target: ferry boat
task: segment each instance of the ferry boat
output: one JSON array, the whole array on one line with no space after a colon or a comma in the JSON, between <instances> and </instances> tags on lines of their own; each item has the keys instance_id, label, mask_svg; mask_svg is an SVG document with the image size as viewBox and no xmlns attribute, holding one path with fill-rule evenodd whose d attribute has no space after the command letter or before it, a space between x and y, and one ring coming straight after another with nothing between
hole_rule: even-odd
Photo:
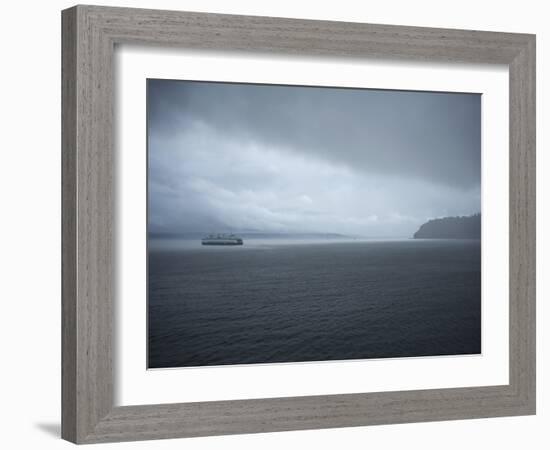
<instances>
[{"instance_id":1,"label":"ferry boat","mask_svg":"<svg viewBox=\"0 0 550 450\"><path fill-rule=\"evenodd\" d=\"M243 245L243 239L233 234L210 234L202 239L202 245Z\"/></svg>"}]
</instances>

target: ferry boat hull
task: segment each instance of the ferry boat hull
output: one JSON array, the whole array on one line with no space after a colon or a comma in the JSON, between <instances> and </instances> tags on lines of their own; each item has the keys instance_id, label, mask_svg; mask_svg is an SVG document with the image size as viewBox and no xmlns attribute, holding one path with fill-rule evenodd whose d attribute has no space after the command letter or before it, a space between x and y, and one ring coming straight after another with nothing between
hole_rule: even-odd
<instances>
[{"instance_id":1,"label":"ferry boat hull","mask_svg":"<svg viewBox=\"0 0 550 450\"><path fill-rule=\"evenodd\" d=\"M243 241L242 238L232 235L219 235L217 236L207 236L201 240L202 245L208 245L229 246L234 246L243 245Z\"/></svg>"}]
</instances>

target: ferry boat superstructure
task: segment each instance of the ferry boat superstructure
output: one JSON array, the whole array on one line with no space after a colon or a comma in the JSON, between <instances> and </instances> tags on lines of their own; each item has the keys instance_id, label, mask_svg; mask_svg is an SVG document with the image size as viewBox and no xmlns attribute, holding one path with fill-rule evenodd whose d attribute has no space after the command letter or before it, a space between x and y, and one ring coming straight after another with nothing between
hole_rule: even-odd
<instances>
[{"instance_id":1,"label":"ferry boat superstructure","mask_svg":"<svg viewBox=\"0 0 550 450\"><path fill-rule=\"evenodd\" d=\"M210 234L202 239L202 245L229 245L227 246L236 245L243 245L243 239L233 234Z\"/></svg>"}]
</instances>

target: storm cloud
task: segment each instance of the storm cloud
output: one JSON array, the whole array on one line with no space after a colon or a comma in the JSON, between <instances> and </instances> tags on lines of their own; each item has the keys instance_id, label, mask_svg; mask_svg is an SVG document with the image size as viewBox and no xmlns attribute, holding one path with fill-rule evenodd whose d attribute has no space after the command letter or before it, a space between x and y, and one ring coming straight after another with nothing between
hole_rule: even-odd
<instances>
[{"instance_id":1,"label":"storm cloud","mask_svg":"<svg viewBox=\"0 0 550 450\"><path fill-rule=\"evenodd\" d=\"M366 236L410 236L427 218L472 214L480 211L481 125L481 97L477 94L464 94L241 84L162 80L148 80L148 148L149 230L156 233L228 231L305 232L339 233Z\"/></svg>"}]
</instances>

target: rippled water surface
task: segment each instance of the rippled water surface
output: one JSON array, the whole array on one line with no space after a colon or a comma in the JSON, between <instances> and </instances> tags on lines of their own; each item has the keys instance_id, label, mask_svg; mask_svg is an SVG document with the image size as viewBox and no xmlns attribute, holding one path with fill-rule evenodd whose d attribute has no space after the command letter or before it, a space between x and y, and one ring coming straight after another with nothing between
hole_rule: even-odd
<instances>
[{"instance_id":1,"label":"rippled water surface","mask_svg":"<svg viewBox=\"0 0 550 450\"><path fill-rule=\"evenodd\" d=\"M167 241L150 244L148 267L148 355L150 368L355 359L436 355L476 354L481 352L481 276L480 241L456 240L340 241L247 240L242 247L202 247L198 241Z\"/></svg>"}]
</instances>

